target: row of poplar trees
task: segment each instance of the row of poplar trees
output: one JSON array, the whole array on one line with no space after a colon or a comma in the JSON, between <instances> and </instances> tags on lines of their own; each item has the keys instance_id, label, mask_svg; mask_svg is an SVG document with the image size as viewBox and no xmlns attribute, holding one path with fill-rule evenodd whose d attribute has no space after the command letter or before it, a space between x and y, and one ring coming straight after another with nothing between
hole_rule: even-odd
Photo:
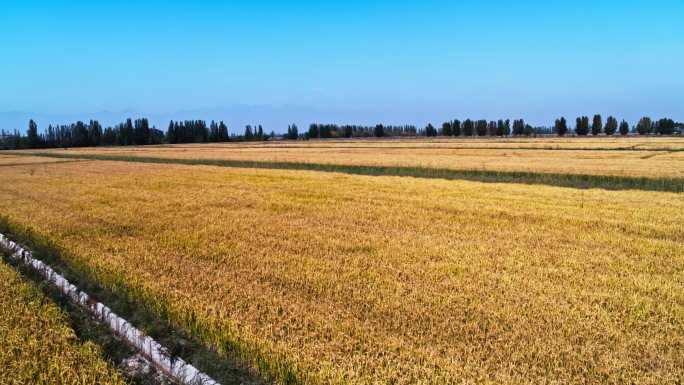
<instances>
[{"instance_id":1,"label":"row of poplar trees","mask_svg":"<svg viewBox=\"0 0 684 385\"><path fill-rule=\"evenodd\" d=\"M266 135L261 125L247 125L242 135L230 134L227 126L223 121L207 123L203 120L171 121L166 132L151 127L147 118L135 119L128 119L124 122L104 129L97 120L92 120L87 123L81 121L67 125L51 125L41 134L35 121L30 119L26 136L21 135L17 130L13 132L0 131L0 149L105 146L148 145L166 143L185 143L224 142L232 140L265 140L276 135L272 132ZM363 137L436 136L529 136L541 133L554 133L560 136L569 135L570 129L567 121L563 116L555 120L553 129L545 129L533 128L522 119L489 121L467 119L462 122L458 119L442 123L441 130L429 124L423 129L418 129L414 126L387 126L380 124L373 126L323 124L312 123L302 135L295 124L289 125L284 139L342 138ZM580 136L605 134L610 135L619 134L626 135L632 132L642 135L654 134L671 135L684 130L684 124L665 118L654 121L647 117L642 117L633 128L623 119L620 123L614 116L609 116L604 123L600 114L595 114L591 120L586 116L576 117L574 133Z\"/></svg>"},{"instance_id":2,"label":"row of poplar trees","mask_svg":"<svg viewBox=\"0 0 684 385\"><path fill-rule=\"evenodd\" d=\"M512 120L502 120L494 121L465 119L462 123L459 119L443 123L440 131L429 123L420 133L426 136L511 136L533 135L540 133L540 129L532 127L522 119ZM574 129L575 134L580 136L605 134L606 135L613 135L619 132L622 135L627 135L632 131L642 135L654 134L665 135L672 135L684 128L683 123L677 123L671 119L665 118L653 121L648 117L642 117L633 128L623 119L619 124L615 117L609 116L604 124L601 114L595 114L591 122L587 116L577 117ZM570 132L566 118L562 117L555 120L553 129L549 131L563 137Z\"/></svg>"},{"instance_id":3,"label":"row of poplar trees","mask_svg":"<svg viewBox=\"0 0 684 385\"><path fill-rule=\"evenodd\" d=\"M268 138L261 125L247 125L243 135L230 135L228 128L223 121L218 122L212 121L208 124L202 120L171 121L166 132L150 126L148 119L143 118L135 120L127 119L125 122L104 128L97 120L92 120L87 123L79 121L68 125L49 125L45 132L40 132L34 119L29 121L28 128L24 136L17 129L12 132L0 131L0 149L78 147L108 146L149 145L168 143L185 143L224 142L232 140L264 140Z\"/></svg>"},{"instance_id":4,"label":"row of poplar trees","mask_svg":"<svg viewBox=\"0 0 684 385\"><path fill-rule=\"evenodd\" d=\"M633 129L624 119L619 124L615 117L609 116L604 124L600 114L595 114L590 124L589 116L577 117L574 130L577 135L581 136L605 134L610 136L618 132L622 135L627 135L632 130L641 135L655 134L664 135L673 135L681 125L674 122L672 119L664 118L654 122L648 117L642 117ZM563 116L555 121L554 130L558 135L562 136L568 134L568 127L567 122Z\"/></svg>"},{"instance_id":5,"label":"row of poplar trees","mask_svg":"<svg viewBox=\"0 0 684 385\"><path fill-rule=\"evenodd\" d=\"M164 141L164 133L150 126L147 119L143 118L134 120L128 119L124 122L111 127L103 128L97 120L92 120L87 123L79 121L68 125L49 125L45 132L39 133L37 123L30 119L26 136L22 136L16 131L10 134L2 132L0 136L5 139L4 146L14 148L26 147L31 148L74 147L133 145L159 144Z\"/></svg>"}]
</instances>

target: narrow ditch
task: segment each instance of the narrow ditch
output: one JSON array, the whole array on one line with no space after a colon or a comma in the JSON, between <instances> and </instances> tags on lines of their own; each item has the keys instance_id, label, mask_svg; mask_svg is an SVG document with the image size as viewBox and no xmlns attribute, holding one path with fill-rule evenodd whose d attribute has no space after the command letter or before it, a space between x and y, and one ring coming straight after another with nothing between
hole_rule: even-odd
<instances>
[{"instance_id":1,"label":"narrow ditch","mask_svg":"<svg viewBox=\"0 0 684 385\"><path fill-rule=\"evenodd\" d=\"M0 257L3 262L17 270L22 276L24 280L40 290L45 296L49 300L63 311L68 325L75 333L81 343L90 342L100 347L104 359L109 362L122 373L128 384L135 385L162 385L173 384L172 380L154 369L152 365L137 354L136 350L113 334L109 328L97 321L81 307L75 305L57 289L52 285L47 283L37 271L11 257L12 253L0 245Z\"/></svg>"},{"instance_id":2,"label":"narrow ditch","mask_svg":"<svg viewBox=\"0 0 684 385\"><path fill-rule=\"evenodd\" d=\"M92 341L102 347L105 356L119 367L132 384L158 385L172 383L194 385L231 385L236 384L255 385L267 383L242 363L222 356L157 318L150 312L95 283L79 279L67 266L55 262L54 256L47 256L35 251L30 251L12 240L16 238L23 242L27 241L13 235L5 228L0 228L0 251L4 260L21 272L23 276L41 288L45 294L66 312L72 327L80 339ZM107 303L111 308L105 306L99 301Z\"/></svg>"}]
</instances>

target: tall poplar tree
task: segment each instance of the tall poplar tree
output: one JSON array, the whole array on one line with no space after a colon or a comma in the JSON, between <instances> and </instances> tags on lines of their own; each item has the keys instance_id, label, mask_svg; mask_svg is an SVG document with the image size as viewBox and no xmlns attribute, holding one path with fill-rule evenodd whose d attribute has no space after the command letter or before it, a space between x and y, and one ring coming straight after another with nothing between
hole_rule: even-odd
<instances>
[{"instance_id":1,"label":"tall poplar tree","mask_svg":"<svg viewBox=\"0 0 684 385\"><path fill-rule=\"evenodd\" d=\"M616 118L612 116L609 116L606 121L605 128L604 126L604 131L606 135L611 136L617 131L618 127L618 122Z\"/></svg>"},{"instance_id":2,"label":"tall poplar tree","mask_svg":"<svg viewBox=\"0 0 684 385\"><path fill-rule=\"evenodd\" d=\"M558 118L560 119L556 119L554 126L554 131L558 134L556 135L562 136L566 135L567 131L568 131L566 119L563 117Z\"/></svg>"},{"instance_id":3,"label":"tall poplar tree","mask_svg":"<svg viewBox=\"0 0 684 385\"><path fill-rule=\"evenodd\" d=\"M27 132L27 138L28 146L31 148L38 148L40 144L40 138L38 134L38 128L36 122L32 119L30 119Z\"/></svg>"},{"instance_id":4,"label":"tall poplar tree","mask_svg":"<svg viewBox=\"0 0 684 385\"><path fill-rule=\"evenodd\" d=\"M595 114L593 118L591 129L591 133L595 136L601 133L603 129L602 120L602 118L600 114Z\"/></svg>"}]
</instances>

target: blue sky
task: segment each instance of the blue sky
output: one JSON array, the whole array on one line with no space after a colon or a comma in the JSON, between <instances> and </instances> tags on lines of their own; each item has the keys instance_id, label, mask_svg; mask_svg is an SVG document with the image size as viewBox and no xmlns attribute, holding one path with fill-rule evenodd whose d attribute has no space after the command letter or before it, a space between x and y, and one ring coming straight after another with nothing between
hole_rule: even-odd
<instances>
[{"instance_id":1,"label":"blue sky","mask_svg":"<svg viewBox=\"0 0 684 385\"><path fill-rule=\"evenodd\" d=\"M68 1L4 0L0 13L0 128L13 128L28 115L46 121L95 118L114 120L127 116L150 115L160 126L168 118L224 119L232 126L264 122L268 130L282 131L290 120L306 126L312 120L343 123L437 123L450 118L477 118L522 117L535 124L550 124L556 116L600 113L634 121L641 116L684 118L684 1L373 1L106 1Z\"/></svg>"}]
</instances>

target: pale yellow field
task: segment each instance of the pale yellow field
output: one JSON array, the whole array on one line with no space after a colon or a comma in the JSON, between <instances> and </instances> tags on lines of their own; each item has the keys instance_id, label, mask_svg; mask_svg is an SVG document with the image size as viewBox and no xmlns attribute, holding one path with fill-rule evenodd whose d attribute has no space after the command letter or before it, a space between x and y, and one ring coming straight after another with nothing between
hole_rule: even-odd
<instances>
[{"instance_id":1,"label":"pale yellow field","mask_svg":"<svg viewBox=\"0 0 684 385\"><path fill-rule=\"evenodd\" d=\"M7 167L19 165L33 165L38 166L47 163L54 163L73 162L77 160L67 160L55 158L35 156L20 156L8 155L0 153L0 167Z\"/></svg>"},{"instance_id":2,"label":"pale yellow field","mask_svg":"<svg viewBox=\"0 0 684 385\"><path fill-rule=\"evenodd\" d=\"M27 166L0 167L0 191L0 214L61 246L68 264L93 271L97 279L168 311L174 322L213 345L239 344L248 358L286 378L287 367L301 384L447 384L451 383L660 384L684 381L684 195L664 192L585 190L567 188L413 178L355 176L347 174L91 161L78 163L47 165L30 174Z\"/></svg>"},{"instance_id":3,"label":"pale yellow field","mask_svg":"<svg viewBox=\"0 0 684 385\"><path fill-rule=\"evenodd\" d=\"M415 148L469 148L473 149L486 148L517 149L521 148L534 149L597 149L631 150L684 150L684 137L635 136L625 137L618 136L610 137L601 136L595 137L566 137L562 138L554 137L524 138L447 138L443 137L433 138L418 137L414 138L404 138L330 139L302 141L278 141L230 143L223 143L222 145L246 147L297 147L320 148L333 146L337 148L344 147L348 148L363 147L402 148L406 147ZM206 143L202 144L178 144L170 146L177 147L212 147L216 144ZM131 147L110 147L101 149L116 151L130 149ZM69 150L81 150L76 147Z\"/></svg>"},{"instance_id":4,"label":"pale yellow field","mask_svg":"<svg viewBox=\"0 0 684 385\"><path fill-rule=\"evenodd\" d=\"M164 146L96 148L60 150L51 150L52 152L72 154L98 154L165 158L314 163L321 164L418 167L463 170L508 171L547 173L684 178L684 138L626 138L576 139L566 138L562 139L492 140L410 140L324 141L264 143L197 144ZM548 150L543 148L564 148L564 150Z\"/></svg>"},{"instance_id":5,"label":"pale yellow field","mask_svg":"<svg viewBox=\"0 0 684 385\"><path fill-rule=\"evenodd\" d=\"M56 305L50 302L37 288L26 282L11 267L0 260L0 383L8 385L41 384L58 384L62 385L117 384L123 385L125 383L117 372L102 357L100 351L94 344L79 342L64 316Z\"/></svg>"}]
</instances>

